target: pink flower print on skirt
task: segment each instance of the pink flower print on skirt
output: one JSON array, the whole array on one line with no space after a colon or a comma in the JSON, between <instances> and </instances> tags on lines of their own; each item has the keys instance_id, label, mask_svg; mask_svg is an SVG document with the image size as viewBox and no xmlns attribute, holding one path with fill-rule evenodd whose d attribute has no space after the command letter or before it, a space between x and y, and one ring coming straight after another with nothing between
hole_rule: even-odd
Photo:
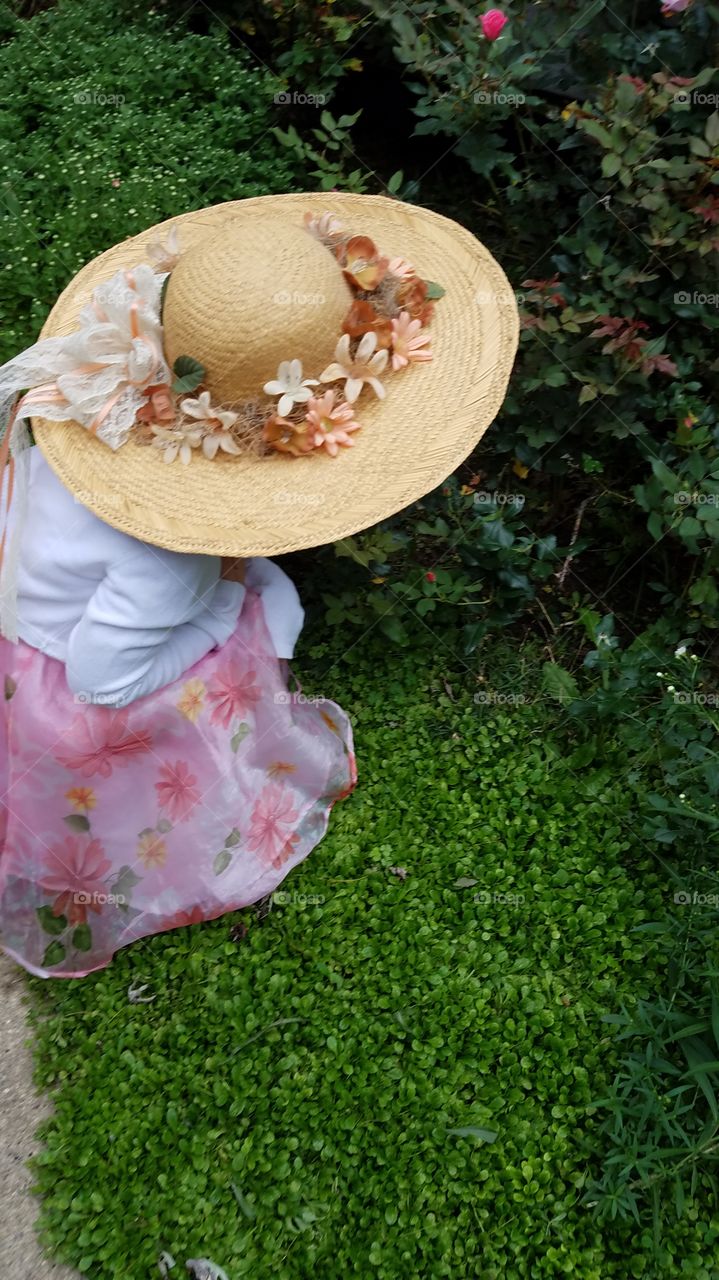
<instances>
[{"instance_id":1,"label":"pink flower print on skirt","mask_svg":"<svg viewBox=\"0 0 719 1280\"><path fill-rule=\"evenodd\" d=\"M224 647L208 654L177 682L120 710L76 703L67 686L63 664L22 643L15 646L0 638L0 667L5 693L0 710L0 940L5 950L29 970L42 976L81 976L108 964L116 950L144 936L209 920L270 894L323 837L333 804L352 790L356 780L351 727L345 714L334 702L310 701L289 693L265 625L260 597L248 591L235 633Z\"/></svg>"}]
</instances>

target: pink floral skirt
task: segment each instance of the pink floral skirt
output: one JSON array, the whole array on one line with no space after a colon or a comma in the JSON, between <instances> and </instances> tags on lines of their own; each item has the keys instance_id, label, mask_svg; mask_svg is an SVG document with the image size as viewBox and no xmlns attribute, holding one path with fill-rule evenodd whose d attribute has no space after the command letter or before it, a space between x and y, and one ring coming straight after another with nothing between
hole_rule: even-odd
<instances>
[{"instance_id":1,"label":"pink floral skirt","mask_svg":"<svg viewBox=\"0 0 719 1280\"><path fill-rule=\"evenodd\" d=\"M22 643L14 646L0 637L0 679L5 678L0 713L0 943L27 970L41 976L79 977L107 965L119 948L148 935L211 919L267 896L323 837L333 803L350 792L356 780L351 727L345 714L335 703L289 693L266 628L260 597L248 591L235 633L223 648L210 652L177 682L122 709L78 703L68 688L63 664Z\"/></svg>"}]
</instances>

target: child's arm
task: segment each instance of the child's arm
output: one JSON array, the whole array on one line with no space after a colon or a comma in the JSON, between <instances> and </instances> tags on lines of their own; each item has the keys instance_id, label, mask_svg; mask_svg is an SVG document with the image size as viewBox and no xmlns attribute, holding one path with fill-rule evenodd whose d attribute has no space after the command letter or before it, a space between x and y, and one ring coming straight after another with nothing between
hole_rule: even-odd
<instances>
[{"instance_id":1,"label":"child's arm","mask_svg":"<svg viewBox=\"0 0 719 1280\"><path fill-rule=\"evenodd\" d=\"M235 628L246 590L239 582L220 579L220 560L216 557L178 554L143 544L108 570L69 639L66 672L70 688L90 701L121 707L174 681L211 649L226 643Z\"/></svg>"}]
</instances>

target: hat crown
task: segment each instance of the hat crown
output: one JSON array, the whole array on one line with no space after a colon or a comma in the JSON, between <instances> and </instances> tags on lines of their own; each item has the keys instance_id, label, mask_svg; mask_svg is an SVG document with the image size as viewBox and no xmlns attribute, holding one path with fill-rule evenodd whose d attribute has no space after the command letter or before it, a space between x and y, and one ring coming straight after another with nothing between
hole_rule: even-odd
<instances>
[{"instance_id":1,"label":"hat crown","mask_svg":"<svg viewBox=\"0 0 719 1280\"><path fill-rule=\"evenodd\" d=\"M248 224L231 224L183 253L169 279L163 310L165 349L170 367L179 356L193 356L205 369L204 381L215 403L231 405L262 394L264 383L276 379L280 362L300 360L304 378L317 377L331 361L352 296L336 258L301 225L297 225L284 215Z\"/></svg>"}]
</instances>

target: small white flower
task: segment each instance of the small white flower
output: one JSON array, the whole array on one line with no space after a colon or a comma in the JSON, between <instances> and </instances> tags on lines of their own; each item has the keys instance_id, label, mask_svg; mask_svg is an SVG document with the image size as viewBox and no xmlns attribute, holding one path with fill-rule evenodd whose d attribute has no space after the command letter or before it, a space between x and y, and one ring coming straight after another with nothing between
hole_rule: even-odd
<instances>
[{"instance_id":1,"label":"small white flower","mask_svg":"<svg viewBox=\"0 0 719 1280\"><path fill-rule=\"evenodd\" d=\"M686 797L686 793L680 793L678 797L680 801L685 801Z\"/></svg>"},{"instance_id":2,"label":"small white flower","mask_svg":"<svg viewBox=\"0 0 719 1280\"><path fill-rule=\"evenodd\" d=\"M219 423L223 429L229 428L237 419L237 414L231 411L224 411L211 406L210 391L203 391L197 399L188 398L181 402L180 408L186 415L211 429L215 429Z\"/></svg>"},{"instance_id":3,"label":"small white flower","mask_svg":"<svg viewBox=\"0 0 719 1280\"><path fill-rule=\"evenodd\" d=\"M671 684L667 686L667 692L672 693L676 692L675 691L675 686Z\"/></svg>"},{"instance_id":4,"label":"small white flower","mask_svg":"<svg viewBox=\"0 0 719 1280\"><path fill-rule=\"evenodd\" d=\"M377 337L376 332L368 332L361 339L354 358L350 355L350 335L345 333L338 341L335 352L335 361L320 374L320 381L324 383L345 379L344 395L348 403L353 404L357 399L365 383L371 386L378 398L384 398L385 390L378 375L384 371L390 355L386 349L376 351Z\"/></svg>"},{"instance_id":5,"label":"small white flower","mask_svg":"<svg viewBox=\"0 0 719 1280\"><path fill-rule=\"evenodd\" d=\"M675 651L675 657L680 657L685 655L687 651L686 645L680 645Z\"/></svg>"},{"instance_id":6,"label":"small white flower","mask_svg":"<svg viewBox=\"0 0 719 1280\"><path fill-rule=\"evenodd\" d=\"M158 240L150 242L146 245L146 253L151 262L156 273L166 273L172 271L180 257L179 234L177 225L172 225L165 241Z\"/></svg>"},{"instance_id":7,"label":"small white flower","mask_svg":"<svg viewBox=\"0 0 719 1280\"><path fill-rule=\"evenodd\" d=\"M162 450L164 463L172 463L178 456L184 465L188 465L192 458L192 450L200 445L203 435L202 428L198 426L180 426L172 428L167 428L157 425L152 425L152 431L155 437L152 442L153 446Z\"/></svg>"},{"instance_id":8,"label":"small white flower","mask_svg":"<svg viewBox=\"0 0 719 1280\"><path fill-rule=\"evenodd\" d=\"M295 404L306 404L312 395L311 388L319 385L316 379L302 379L302 364L300 360L295 360L281 362L278 369L276 380L267 382L264 386L264 391L267 395L280 397L277 408L277 412L280 417L286 417L292 410Z\"/></svg>"},{"instance_id":9,"label":"small white flower","mask_svg":"<svg viewBox=\"0 0 719 1280\"><path fill-rule=\"evenodd\" d=\"M659 678L663 678L664 674L663 672L657 670L656 675Z\"/></svg>"}]
</instances>

